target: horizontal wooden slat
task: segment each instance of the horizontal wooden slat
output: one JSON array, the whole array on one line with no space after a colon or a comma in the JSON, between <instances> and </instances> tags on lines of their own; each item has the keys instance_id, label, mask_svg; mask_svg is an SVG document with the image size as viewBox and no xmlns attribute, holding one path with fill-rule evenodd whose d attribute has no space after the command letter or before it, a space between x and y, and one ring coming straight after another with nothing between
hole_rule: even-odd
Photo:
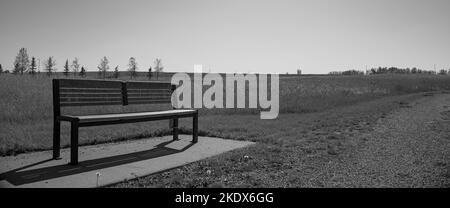
<instances>
[{"instance_id":1,"label":"horizontal wooden slat","mask_svg":"<svg viewBox=\"0 0 450 208\"><path fill-rule=\"evenodd\" d=\"M127 92L127 93L131 94L129 93L172 93L172 91L167 89L128 89Z\"/></svg>"},{"instance_id":2,"label":"horizontal wooden slat","mask_svg":"<svg viewBox=\"0 0 450 208\"><path fill-rule=\"evenodd\" d=\"M60 101L63 102L120 102L123 100L119 97L115 98L111 98L107 97L101 98L77 97L72 97L68 98L60 98Z\"/></svg>"},{"instance_id":3,"label":"horizontal wooden slat","mask_svg":"<svg viewBox=\"0 0 450 208\"><path fill-rule=\"evenodd\" d=\"M159 96L161 97L137 97L129 98L128 101L144 100L165 100L169 99L170 101L171 97L167 96L168 97L163 97Z\"/></svg>"},{"instance_id":4,"label":"horizontal wooden slat","mask_svg":"<svg viewBox=\"0 0 450 208\"><path fill-rule=\"evenodd\" d=\"M66 97L117 97L121 98L122 96L122 94L118 93L63 93L65 94L60 94L60 96L61 98Z\"/></svg>"},{"instance_id":5,"label":"horizontal wooden slat","mask_svg":"<svg viewBox=\"0 0 450 208\"><path fill-rule=\"evenodd\" d=\"M128 101L131 102L129 101L140 100L156 100L169 99L170 101L171 97L169 96L160 96L158 97L131 97L131 98L129 97Z\"/></svg>"},{"instance_id":6,"label":"horizontal wooden slat","mask_svg":"<svg viewBox=\"0 0 450 208\"><path fill-rule=\"evenodd\" d=\"M129 101L128 104L156 104L171 103L171 100L169 99L166 99L162 100L150 100L138 101L140 100Z\"/></svg>"},{"instance_id":7,"label":"horizontal wooden slat","mask_svg":"<svg viewBox=\"0 0 450 208\"><path fill-rule=\"evenodd\" d=\"M160 96L158 97L134 97L128 98L129 101L136 100L148 100L163 99L171 99L171 96Z\"/></svg>"},{"instance_id":8,"label":"horizontal wooden slat","mask_svg":"<svg viewBox=\"0 0 450 208\"><path fill-rule=\"evenodd\" d=\"M139 92L141 93L137 92L127 92L127 95L130 96L140 96L145 95L143 96L159 95L170 95L173 93L167 92Z\"/></svg>"},{"instance_id":9,"label":"horizontal wooden slat","mask_svg":"<svg viewBox=\"0 0 450 208\"><path fill-rule=\"evenodd\" d=\"M105 105L122 105L122 102L66 102L61 102L60 105L63 106L88 106Z\"/></svg>"},{"instance_id":10,"label":"horizontal wooden slat","mask_svg":"<svg viewBox=\"0 0 450 208\"><path fill-rule=\"evenodd\" d=\"M84 93L121 93L121 89L107 88L101 88L103 89L97 88L60 88L60 93L72 92L73 93L77 92Z\"/></svg>"},{"instance_id":11,"label":"horizontal wooden slat","mask_svg":"<svg viewBox=\"0 0 450 208\"><path fill-rule=\"evenodd\" d=\"M58 79L60 88L61 87L80 88L116 88L121 89L122 81L112 80L95 80L75 79Z\"/></svg>"},{"instance_id":12,"label":"horizontal wooden slat","mask_svg":"<svg viewBox=\"0 0 450 208\"><path fill-rule=\"evenodd\" d=\"M128 97L150 97L165 96L171 96L171 94L167 93L157 93L159 94L154 93L150 94L150 93L141 94L137 94L133 93L134 94L128 94Z\"/></svg>"}]
</instances>

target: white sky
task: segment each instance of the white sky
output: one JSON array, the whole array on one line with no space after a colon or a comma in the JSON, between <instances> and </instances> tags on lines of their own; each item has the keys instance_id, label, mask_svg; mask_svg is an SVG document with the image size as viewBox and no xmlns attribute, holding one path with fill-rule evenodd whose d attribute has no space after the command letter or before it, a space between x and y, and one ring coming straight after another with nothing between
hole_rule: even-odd
<instances>
[{"instance_id":1,"label":"white sky","mask_svg":"<svg viewBox=\"0 0 450 208\"><path fill-rule=\"evenodd\" d=\"M368 67L386 66L409 67L415 66L425 69L433 69L434 64L439 68L450 68L450 0L295 0L291 1L279 0L268 1L258 0L181 0L141 1L125 0L121 1L103 0L0 0L0 63L5 68L11 68L15 57L21 47L27 47L30 56L35 56L42 61L49 56L54 56L57 61L57 67L61 70L66 59L79 58L81 64L91 70L95 70L101 58L106 55L110 61L111 71L117 64L121 70L125 70L130 55L136 57L140 70L147 70L155 58L161 58L166 71L192 71L195 64L203 64L206 71L219 72L265 72L294 73L300 67L304 73L325 73L335 70L357 69L362 70Z\"/></svg>"}]
</instances>

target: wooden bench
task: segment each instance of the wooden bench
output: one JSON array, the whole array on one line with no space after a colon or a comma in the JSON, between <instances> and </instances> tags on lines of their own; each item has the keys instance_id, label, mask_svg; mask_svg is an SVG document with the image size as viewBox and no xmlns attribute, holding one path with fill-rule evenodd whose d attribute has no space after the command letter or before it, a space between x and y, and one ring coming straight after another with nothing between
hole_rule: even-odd
<instances>
[{"instance_id":1,"label":"wooden bench","mask_svg":"<svg viewBox=\"0 0 450 208\"><path fill-rule=\"evenodd\" d=\"M107 80L65 79L53 79L53 110L54 118L53 141L53 159L60 159L60 131L61 121L70 122L71 126L70 153L71 157L70 164L75 166L78 162L78 133L80 127L107 125L129 123L142 122L167 119L171 120L173 137L174 140L178 140L178 118L193 117L193 138L192 142L196 143L198 139L198 111L190 109L170 109L162 111L108 114L74 116L76 115L61 115L61 108L65 107L78 106L113 105L156 104L164 104L171 103L171 96L176 87L170 83L160 82L117 81Z\"/></svg>"}]
</instances>

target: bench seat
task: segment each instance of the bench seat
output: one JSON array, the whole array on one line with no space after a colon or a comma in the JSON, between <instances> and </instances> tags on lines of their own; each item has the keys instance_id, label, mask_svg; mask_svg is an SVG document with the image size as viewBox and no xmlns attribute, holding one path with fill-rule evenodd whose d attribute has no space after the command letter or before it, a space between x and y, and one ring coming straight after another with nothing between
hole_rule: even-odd
<instances>
[{"instance_id":1,"label":"bench seat","mask_svg":"<svg viewBox=\"0 0 450 208\"><path fill-rule=\"evenodd\" d=\"M133 120L137 119L141 121L146 121L145 119L155 120L160 119L165 119L169 117L190 117L198 112L196 110L188 109L173 109L175 110L153 111L147 112L125 113L113 114L91 115L76 116L68 115L61 115L59 118L64 121L74 121L78 122L80 126L86 126L82 124L93 124L97 125L106 124L104 125L115 123L126 123Z\"/></svg>"}]
</instances>

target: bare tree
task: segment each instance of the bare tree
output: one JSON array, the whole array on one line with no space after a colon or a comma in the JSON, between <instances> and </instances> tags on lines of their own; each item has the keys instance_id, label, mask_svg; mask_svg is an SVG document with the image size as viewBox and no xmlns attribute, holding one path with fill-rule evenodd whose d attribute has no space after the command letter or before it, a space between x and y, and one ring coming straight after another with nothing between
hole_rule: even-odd
<instances>
[{"instance_id":1,"label":"bare tree","mask_svg":"<svg viewBox=\"0 0 450 208\"><path fill-rule=\"evenodd\" d=\"M133 79L135 76L136 78L137 73L136 72L138 68L137 65L137 63L134 57L130 57L128 67L129 67L128 70L130 74L130 78Z\"/></svg>"},{"instance_id":2,"label":"bare tree","mask_svg":"<svg viewBox=\"0 0 450 208\"><path fill-rule=\"evenodd\" d=\"M162 60L159 58L157 58L154 63L155 65L154 69L155 69L156 74L156 78L158 81L159 73L163 71L164 68L162 64Z\"/></svg>"},{"instance_id":3,"label":"bare tree","mask_svg":"<svg viewBox=\"0 0 450 208\"><path fill-rule=\"evenodd\" d=\"M106 74L109 69L109 62L106 56L102 58L98 67L99 71L102 75L103 79L107 78L106 77Z\"/></svg>"},{"instance_id":4,"label":"bare tree","mask_svg":"<svg viewBox=\"0 0 450 208\"><path fill-rule=\"evenodd\" d=\"M47 75L49 76L58 69L55 68L56 64L56 62L52 56L50 56L44 63L44 68L46 72L47 70Z\"/></svg>"},{"instance_id":5,"label":"bare tree","mask_svg":"<svg viewBox=\"0 0 450 208\"><path fill-rule=\"evenodd\" d=\"M75 58L72 62L71 66L72 70L72 71L74 74L75 77L77 73L78 74L80 66L78 59L79 58Z\"/></svg>"},{"instance_id":6,"label":"bare tree","mask_svg":"<svg viewBox=\"0 0 450 208\"><path fill-rule=\"evenodd\" d=\"M29 73L33 75L35 75L37 67L35 57L32 57L31 62Z\"/></svg>"},{"instance_id":7,"label":"bare tree","mask_svg":"<svg viewBox=\"0 0 450 208\"><path fill-rule=\"evenodd\" d=\"M68 58L65 63L64 68L63 74L67 77L68 76L70 71L69 66L69 65L68 61L69 63Z\"/></svg>"},{"instance_id":8,"label":"bare tree","mask_svg":"<svg viewBox=\"0 0 450 208\"><path fill-rule=\"evenodd\" d=\"M22 74L26 71L28 70L30 61L29 62L29 57L27 53L27 49L25 48L21 48L19 51L19 52L15 59L14 64L15 68L14 69L14 73L18 73Z\"/></svg>"}]
</instances>

